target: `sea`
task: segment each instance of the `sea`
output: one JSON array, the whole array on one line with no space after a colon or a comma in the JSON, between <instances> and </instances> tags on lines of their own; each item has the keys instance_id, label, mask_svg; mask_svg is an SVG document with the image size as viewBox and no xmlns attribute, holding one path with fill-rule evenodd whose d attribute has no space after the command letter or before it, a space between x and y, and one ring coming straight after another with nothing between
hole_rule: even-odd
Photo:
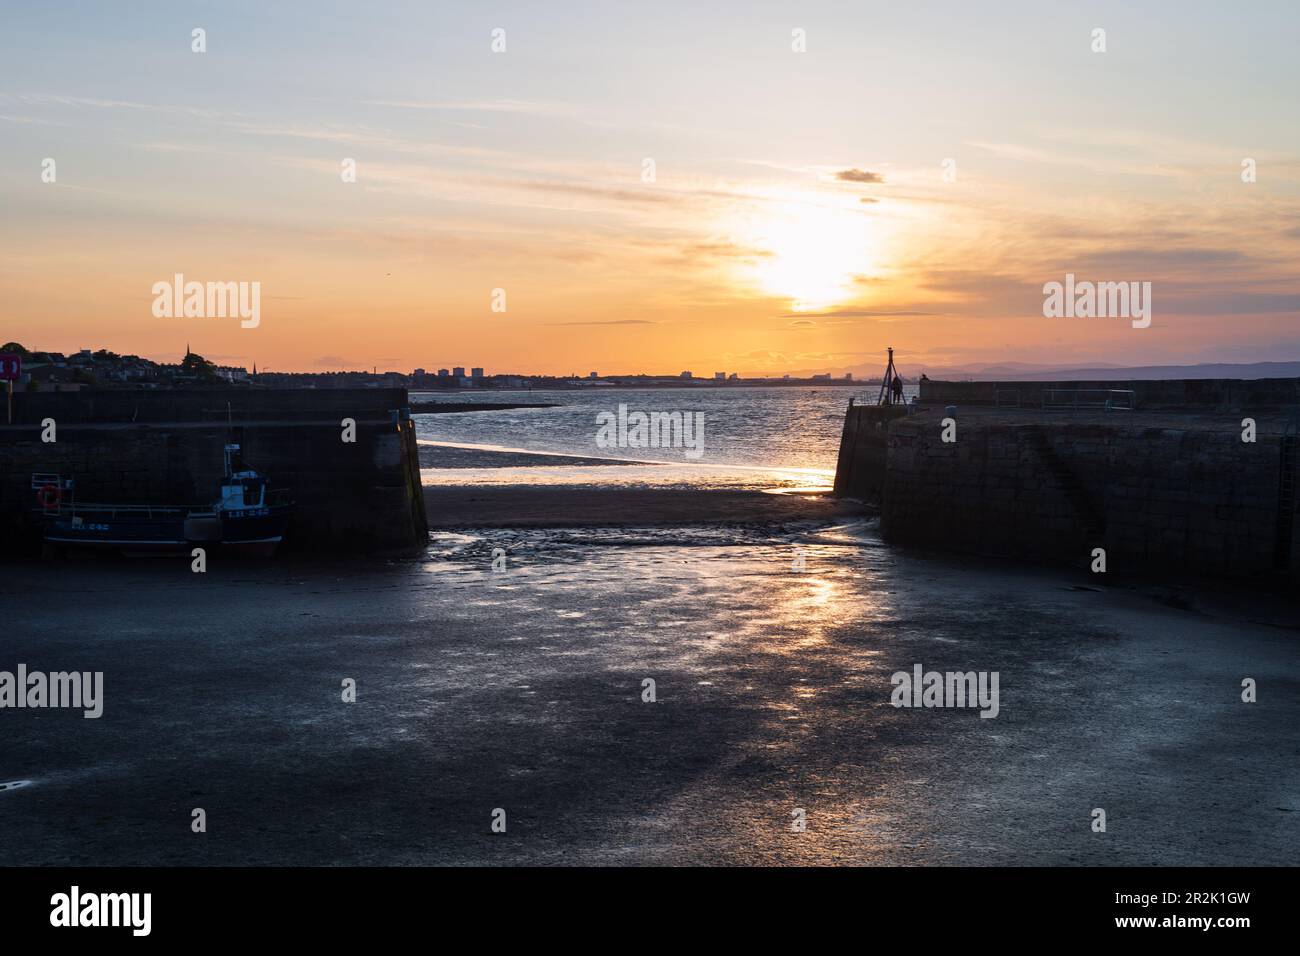
<instances>
[{"instance_id":1,"label":"sea","mask_svg":"<svg viewBox=\"0 0 1300 956\"><path fill-rule=\"evenodd\" d=\"M424 483L580 483L813 490L831 485L844 418L849 401L876 403L880 386L864 383L860 386L699 387L628 389L595 386L569 390L412 392L413 402L439 402L552 404L556 407L482 412L415 414L417 437L425 445L461 452L447 457L448 465L422 469ZM621 405L630 412L678 413L704 425L697 449L614 446L598 441L602 422L619 417ZM915 386L904 391L909 402ZM464 451L481 453L467 459Z\"/></svg>"}]
</instances>

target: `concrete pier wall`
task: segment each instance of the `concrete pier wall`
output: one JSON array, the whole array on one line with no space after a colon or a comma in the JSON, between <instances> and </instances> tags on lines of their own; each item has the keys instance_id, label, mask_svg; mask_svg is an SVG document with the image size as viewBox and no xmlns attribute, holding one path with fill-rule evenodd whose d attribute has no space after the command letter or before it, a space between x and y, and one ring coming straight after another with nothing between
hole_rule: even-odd
<instances>
[{"instance_id":1,"label":"concrete pier wall","mask_svg":"<svg viewBox=\"0 0 1300 956\"><path fill-rule=\"evenodd\" d=\"M969 406L1008 406L1041 407L1044 390L1129 390L1134 392L1137 408L1148 410L1223 410L1253 407L1278 407L1293 406L1300 402L1300 380L1289 378L1250 380L1216 379L1098 381L987 381L973 382L926 380L920 382L919 394L922 404Z\"/></svg>"},{"instance_id":2,"label":"concrete pier wall","mask_svg":"<svg viewBox=\"0 0 1300 956\"><path fill-rule=\"evenodd\" d=\"M879 504L885 484L889 423L908 413L903 406L851 405L846 414L838 456L834 490L837 495L856 498L872 504Z\"/></svg>"},{"instance_id":3,"label":"concrete pier wall","mask_svg":"<svg viewBox=\"0 0 1300 956\"><path fill-rule=\"evenodd\" d=\"M159 390L116 390L65 392L17 392L14 397L14 424L35 425L49 416L61 424L84 423L143 424L166 423L233 423L237 425L254 421L285 420L299 422L389 417L389 411L409 406L407 390L398 388L378 389L229 389Z\"/></svg>"},{"instance_id":4,"label":"concrete pier wall","mask_svg":"<svg viewBox=\"0 0 1300 956\"><path fill-rule=\"evenodd\" d=\"M927 405L908 414L885 408L853 408L848 411L835 490L880 504L882 535L897 544L1009 558L1088 565L1094 548L1106 549L1108 571L1192 573L1234 577L1281 576L1300 581L1300 521L1295 492L1297 440L1285 409L1250 408L1258 426L1255 442L1242 441L1242 412L1227 412L1210 403L1180 412L1045 412L1037 409L977 407L940 388L933 392L957 405L955 442L942 441L944 409ZM1270 393L1255 392L1256 402Z\"/></svg>"},{"instance_id":5,"label":"concrete pier wall","mask_svg":"<svg viewBox=\"0 0 1300 956\"><path fill-rule=\"evenodd\" d=\"M90 393L88 398L71 393L15 395L15 408L24 424L0 428L0 534L12 549L31 551L39 544L40 521L30 475L50 472L74 480L76 499L85 502L177 504L203 504L214 500L222 474L224 445L232 433L224 423L229 399L234 438L242 445L246 461L269 476L274 488L288 488L296 505L283 545L284 551L379 552L417 550L428 542L413 423L399 412L406 404L405 390L341 390L324 393L286 390L233 394L226 392L162 393ZM356 442L343 443L340 421L346 417L356 420ZM55 419L57 442L42 442L40 421Z\"/></svg>"}]
</instances>

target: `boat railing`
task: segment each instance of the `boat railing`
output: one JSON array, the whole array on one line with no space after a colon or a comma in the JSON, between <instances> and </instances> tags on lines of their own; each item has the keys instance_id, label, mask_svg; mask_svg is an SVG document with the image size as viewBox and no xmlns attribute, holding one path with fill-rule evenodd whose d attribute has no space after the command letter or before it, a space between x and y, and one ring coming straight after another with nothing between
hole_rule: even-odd
<instances>
[{"instance_id":1,"label":"boat railing","mask_svg":"<svg viewBox=\"0 0 1300 956\"><path fill-rule=\"evenodd\" d=\"M48 510L47 513L74 516L82 512L114 516L143 516L147 517L186 514L202 510L204 506L133 504L128 505L73 501L60 503L56 508Z\"/></svg>"},{"instance_id":2,"label":"boat railing","mask_svg":"<svg viewBox=\"0 0 1300 956\"><path fill-rule=\"evenodd\" d=\"M80 501L75 497L75 482L56 473L32 473L31 488L38 492L36 510L50 517L76 516L80 514L91 514L112 517L142 517L214 514L214 506L211 502L200 504L121 504ZM291 488L276 488L265 490L263 506L292 505Z\"/></svg>"}]
</instances>

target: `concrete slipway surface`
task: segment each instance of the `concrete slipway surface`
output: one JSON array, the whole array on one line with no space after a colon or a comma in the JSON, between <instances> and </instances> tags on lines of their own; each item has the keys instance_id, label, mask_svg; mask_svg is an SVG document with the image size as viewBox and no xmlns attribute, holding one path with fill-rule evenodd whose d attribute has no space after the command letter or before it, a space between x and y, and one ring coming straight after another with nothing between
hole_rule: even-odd
<instances>
[{"instance_id":1,"label":"concrete slipway surface","mask_svg":"<svg viewBox=\"0 0 1300 956\"><path fill-rule=\"evenodd\" d=\"M212 564L201 576L184 561L82 560L0 567L0 669L104 671L104 713L97 721L70 710L0 710L0 782L31 781L0 792L0 864L1253 864L1295 864L1300 838L1300 633L1289 609L1250 592L1169 600L1087 575L895 553L861 523L821 529L494 531L439 535L425 558L386 562ZM1000 715L982 720L976 710L892 708L890 675L919 663L927 669L999 672ZM1244 677L1258 681L1258 703L1240 701ZM191 832L192 810L206 810L207 833ZM506 810L506 833L490 832L493 809ZM1106 810L1107 833L1092 832L1092 809ZM642 679L655 680L657 703L642 702ZM506 572L490 570L495 547L508 553ZM356 680L356 703L341 701L343 679ZM795 808L806 810L806 832L791 829ZM791 570L801 547L807 570Z\"/></svg>"}]
</instances>

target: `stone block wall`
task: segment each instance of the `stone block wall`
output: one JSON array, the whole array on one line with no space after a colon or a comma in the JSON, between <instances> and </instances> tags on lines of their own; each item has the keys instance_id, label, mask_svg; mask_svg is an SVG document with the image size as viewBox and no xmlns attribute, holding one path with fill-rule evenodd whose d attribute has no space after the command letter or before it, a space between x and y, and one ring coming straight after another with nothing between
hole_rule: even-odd
<instances>
[{"instance_id":1,"label":"stone block wall","mask_svg":"<svg viewBox=\"0 0 1300 956\"><path fill-rule=\"evenodd\" d=\"M36 425L46 418L54 418L60 425L76 423L130 423L134 424L189 423L240 424L256 420L337 421L344 417L363 418L382 417L409 404L406 389L251 389L227 388L213 389L157 390L144 389L86 390L75 392L19 392L14 395L14 424Z\"/></svg>"},{"instance_id":2,"label":"stone block wall","mask_svg":"<svg viewBox=\"0 0 1300 956\"><path fill-rule=\"evenodd\" d=\"M288 488L296 505L282 550L290 552L398 552L422 549L428 541L414 427L410 419L391 420L387 405L397 397L404 406L406 393L376 394L377 390L361 396L329 396L341 406L314 407L311 421L286 421L300 395L281 405L267 392L258 399L268 414L274 408L279 420L257 420L255 415L233 429L247 462L270 477L273 488ZM74 480L77 501L134 504L208 504L216 498L223 471L223 446L233 435L225 425L196 422L140 424L79 423L73 415L57 420L57 442L42 442L39 424L0 427L0 541L8 552L31 553L39 547L41 521L30 477L34 473L52 473ZM356 418L356 443L341 441L340 417ZM161 404L152 413L167 413Z\"/></svg>"},{"instance_id":3,"label":"stone block wall","mask_svg":"<svg viewBox=\"0 0 1300 956\"><path fill-rule=\"evenodd\" d=\"M1126 380L1122 381L959 381L925 380L920 383L920 399L923 404L969 406L1019 405L1023 407L1041 407L1044 390L1132 390L1138 409L1165 409L1188 410L1268 408L1293 407L1300 403L1300 378L1247 380L1219 379Z\"/></svg>"},{"instance_id":4,"label":"stone block wall","mask_svg":"<svg viewBox=\"0 0 1300 956\"><path fill-rule=\"evenodd\" d=\"M1071 420L1039 421L958 415L957 442L941 441L941 413L933 410L893 422L889 429L881 530L889 540L902 544L1020 559L1041 559L1088 565L1093 547L1106 548L1109 571L1172 571L1248 577L1273 574L1279 514L1280 430L1261 432L1256 443L1243 443L1237 419L1225 416L1218 423L1198 420L1180 428L1145 427L1139 418L1118 416L1106 424ZM1300 520L1293 520L1288 575L1300 579Z\"/></svg>"},{"instance_id":5,"label":"stone block wall","mask_svg":"<svg viewBox=\"0 0 1300 956\"><path fill-rule=\"evenodd\" d=\"M890 422L907 414L905 406L851 405L846 412L837 463L834 491L837 495L853 497L874 504L879 504L885 483L888 428Z\"/></svg>"}]
</instances>

